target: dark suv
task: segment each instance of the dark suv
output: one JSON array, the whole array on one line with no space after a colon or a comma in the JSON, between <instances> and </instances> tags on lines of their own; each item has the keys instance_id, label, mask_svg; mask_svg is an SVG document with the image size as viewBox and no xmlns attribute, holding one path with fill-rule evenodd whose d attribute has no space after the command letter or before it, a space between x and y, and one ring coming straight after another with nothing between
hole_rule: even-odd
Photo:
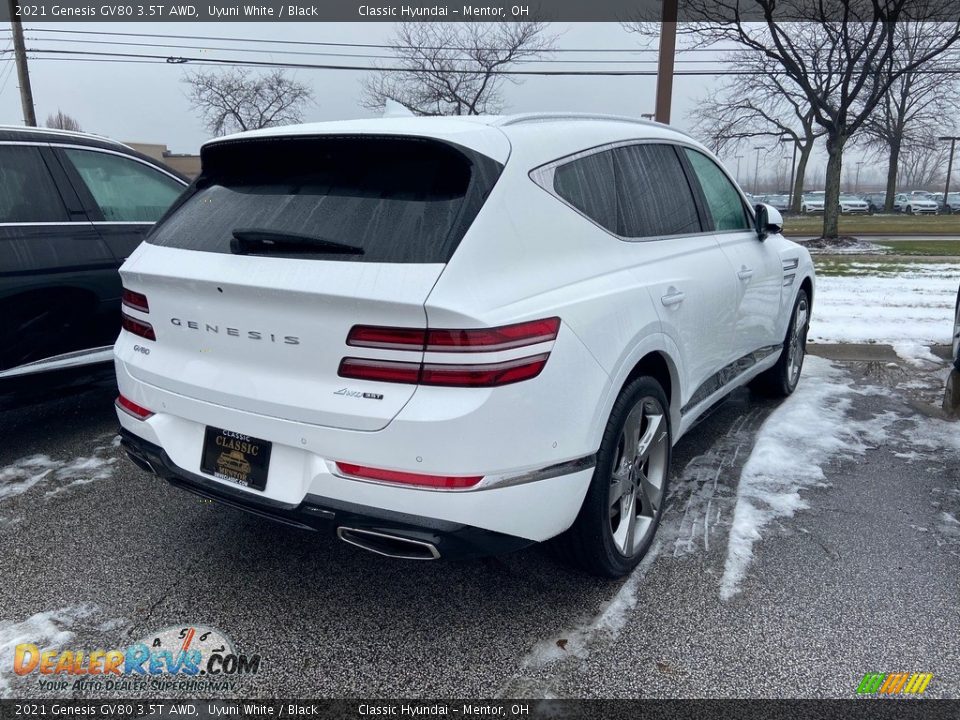
<instances>
[{"instance_id":1,"label":"dark suv","mask_svg":"<svg viewBox=\"0 0 960 720\"><path fill-rule=\"evenodd\" d=\"M188 185L184 176L119 143L92 135L21 127L0 127L0 388L15 388L38 374L112 360L110 348L120 331L122 289L117 269Z\"/></svg>"}]
</instances>

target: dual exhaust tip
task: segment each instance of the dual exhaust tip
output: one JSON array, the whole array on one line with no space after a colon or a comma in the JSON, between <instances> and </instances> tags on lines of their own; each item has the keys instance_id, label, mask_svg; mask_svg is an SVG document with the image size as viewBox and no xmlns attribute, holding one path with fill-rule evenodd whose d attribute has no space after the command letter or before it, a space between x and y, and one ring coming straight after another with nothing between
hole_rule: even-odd
<instances>
[{"instance_id":1,"label":"dual exhaust tip","mask_svg":"<svg viewBox=\"0 0 960 720\"><path fill-rule=\"evenodd\" d=\"M368 551L391 558L411 560L436 560L440 558L440 554L435 545L430 543L376 531L340 526L337 530L337 535L342 541Z\"/></svg>"}]
</instances>

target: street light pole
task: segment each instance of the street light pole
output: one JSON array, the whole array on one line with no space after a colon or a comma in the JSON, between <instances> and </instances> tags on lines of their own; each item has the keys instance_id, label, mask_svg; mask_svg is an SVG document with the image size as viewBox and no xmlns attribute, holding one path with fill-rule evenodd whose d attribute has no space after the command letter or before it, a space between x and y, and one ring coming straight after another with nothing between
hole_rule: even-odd
<instances>
[{"instance_id":1,"label":"street light pole","mask_svg":"<svg viewBox=\"0 0 960 720\"><path fill-rule=\"evenodd\" d=\"M788 139L792 141L793 147L793 151L791 163L791 167L789 192L791 208L794 208L795 190L794 186L795 182L796 164L796 159L798 143L797 139L793 135L785 134L780 137L781 141Z\"/></svg>"},{"instance_id":2,"label":"street light pole","mask_svg":"<svg viewBox=\"0 0 960 720\"><path fill-rule=\"evenodd\" d=\"M758 194L759 190L758 174L760 150L764 148L761 146L755 146L754 148L756 152L755 161L754 191L755 194Z\"/></svg>"},{"instance_id":3,"label":"street light pole","mask_svg":"<svg viewBox=\"0 0 960 720\"><path fill-rule=\"evenodd\" d=\"M738 184L740 181L740 162L743 157L742 155L736 155L735 158L737 161L737 172L736 177Z\"/></svg>"},{"instance_id":4,"label":"street light pole","mask_svg":"<svg viewBox=\"0 0 960 720\"><path fill-rule=\"evenodd\" d=\"M859 193L859 181L861 166L866 162L861 160L856 163L856 169L855 186L854 193Z\"/></svg>"},{"instance_id":5,"label":"street light pole","mask_svg":"<svg viewBox=\"0 0 960 720\"><path fill-rule=\"evenodd\" d=\"M956 142L960 137L956 136L943 136L938 139L944 141L949 140L951 144L944 192L943 199L945 212L949 211L949 206L947 203L950 185L955 147Z\"/></svg>"}]
</instances>

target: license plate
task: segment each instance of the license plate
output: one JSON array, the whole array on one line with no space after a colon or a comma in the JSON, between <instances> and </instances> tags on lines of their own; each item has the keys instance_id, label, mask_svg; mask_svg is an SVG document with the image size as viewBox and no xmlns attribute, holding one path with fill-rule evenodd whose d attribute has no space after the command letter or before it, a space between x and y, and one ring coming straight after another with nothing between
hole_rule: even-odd
<instances>
[{"instance_id":1,"label":"license plate","mask_svg":"<svg viewBox=\"0 0 960 720\"><path fill-rule=\"evenodd\" d=\"M266 485L272 443L267 441L238 433L206 426L200 470L217 478L262 491Z\"/></svg>"}]
</instances>

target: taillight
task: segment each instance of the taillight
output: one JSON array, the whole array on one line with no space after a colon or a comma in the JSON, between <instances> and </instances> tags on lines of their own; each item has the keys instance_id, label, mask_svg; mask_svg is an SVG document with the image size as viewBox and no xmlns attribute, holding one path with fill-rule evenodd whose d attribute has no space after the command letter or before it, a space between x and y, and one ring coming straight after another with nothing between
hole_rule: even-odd
<instances>
[{"instance_id":1,"label":"taillight","mask_svg":"<svg viewBox=\"0 0 960 720\"><path fill-rule=\"evenodd\" d=\"M374 468L341 462L337 462L336 466L341 473L358 478L408 485L444 489L458 489L476 486L484 476L458 476L436 475L404 472Z\"/></svg>"},{"instance_id":2,"label":"taillight","mask_svg":"<svg viewBox=\"0 0 960 720\"><path fill-rule=\"evenodd\" d=\"M145 420L154 415L153 412L133 402L124 396L119 394L115 402L116 407L135 418L139 420Z\"/></svg>"},{"instance_id":3,"label":"taillight","mask_svg":"<svg viewBox=\"0 0 960 720\"><path fill-rule=\"evenodd\" d=\"M494 352L556 340L561 319L554 317L545 319L486 329L418 329L355 325L348 334L347 344L351 346L404 350L425 350L429 352Z\"/></svg>"},{"instance_id":4,"label":"taillight","mask_svg":"<svg viewBox=\"0 0 960 720\"><path fill-rule=\"evenodd\" d=\"M355 325L348 334L347 345L357 347L439 353L497 352L554 341L559 333L560 318L549 318L487 329L421 329ZM365 380L454 387L495 387L534 378L542 371L549 356L547 352L531 356L496 362L471 362L464 359L457 363L409 362L372 358L347 357L342 359L338 372L341 377Z\"/></svg>"},{"instance_id":5,"label":"taillight","mask_svg":"<svg viewBox=\"0 0 960 720\"><path fill-rule=\"evenodd\" d=\"M149 313L149 306L147 298L144 294L138 293L124 288L122 294L122 304L135 310L145 313Z\"/></svg>"},{"instance_id":6,"label":"taillight","mask_svg":"<svg viewBox=\"0 0 960 720\"><path fill-rule=\"evenodd\" d=\"M122 311L121 318L122 329L149 340L155 341L156 337L152 325L148 323L132 317L126 313Z\"/></svg>"}]
</instances>

